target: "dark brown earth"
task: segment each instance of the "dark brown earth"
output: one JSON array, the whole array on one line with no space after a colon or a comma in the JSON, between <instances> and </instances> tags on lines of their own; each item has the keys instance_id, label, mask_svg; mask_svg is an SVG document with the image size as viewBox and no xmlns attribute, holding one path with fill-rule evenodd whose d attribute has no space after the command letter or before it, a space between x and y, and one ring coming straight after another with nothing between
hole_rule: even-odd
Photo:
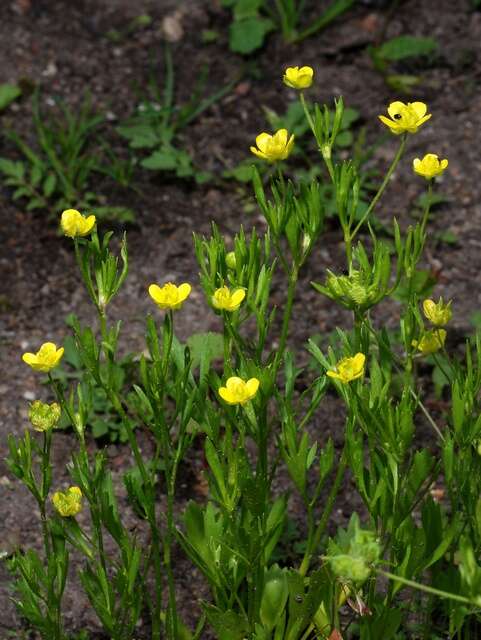
<instances>
[{"instance_id":1,"label":"dark brown earth","mask_svg":"<svg viewBox=\"0 0 481 640\"><path fill-rule=\"evenodd\" d=\"M209 65L209 86L215 89L241 72L245 62L227 49L228 13L216 2L200 0L96 0L3 0L0 7L0 82L26 80L40 84L42 104L47 110L52 99L60 97L75 108L89 89L96 109L109 111L116 124L132 113L136 102L133 85L146 85L152 51L160 86L164 75L158 53L162 45L161 20L180 8L183 37L173 45L178 102L185 100L203 65ZM436 293L454 301L453 334L458 341L472 330L470 315L480 308L481 294L481 184L480 177L481 73L481 13L473 11L468 0L402 1L387 25L387 37L403 34L434 36L440 43L440 53L427 69L409 68L409 73L423 73L425 79L411 99L427 101L434 118L411 141L405 161L396 173L376 213L387 222L394 214L405 226L411 219L412 208L424 185L410 173L411 158L429 151L449 158L449 169L439 188L449 199L435 214L425 263L438 280ZM67 331L64 319L70 312L87 319L91 312L75 266L71 243L57 235L56 224L42 211L32 213L10 199L9 189L1 186L0 267L0 493L1 499L0 552L6 556L15 548L39 547L39 524L32 500L10 475L4 462L7 433L21 434L26 426L28 400L49 395L36 376L21 363L20 356L48 339L61 343ZM279 80L285 65L306 63L316 69L316 82L310 96L321 103L343 94L346 104L359 109L371 143L378 139L382 129L376 117L391 100L399 98L373 69L366 47L382 29L388 11L365 1L323 33L296 46L286 46L276 34L254 61L257 73L245 75L235 88L184 132L184 144L199 166L218 174L247 157L249 144L266 125L262 106L282 112L294 97ZM128 229L131 271L123 289L111 306L111 317L124 319L122 350L138 352L143 349L144 317L152 308L145 290L152 281L198 281L191 239L192 232L208 233L211 219L217 222L223 234L231 239L241 224L264 229L258 211L245 211L250 192L220 178L201 187L140 170L135 177L141 194L114 191L105 195L135 208L137 222ZM308 281L324 279L325 268L339 268L341 235L331 223L303 276L296 301L291 341L300 350L309 336L328 333L337 325L348 326L349 316L314 292ZM194 624L198 598L206 593L201 579L178 551L176 558L181 612L187 623ZM218 318L208 312L198 285L178 318L178 333L183 339L194 332L219 329ZM0 568L0 639L29 637L9 598L9 578L3 563ZM312 433L322 441L331 433L339 444L343 420L337 401L329 395L312 424ZM83 595L74 589L67 592L66 607L69 630L100 631ZM180 487L178 505L180 513L188 497L202 497L200 455L192 451ZM54 482L59 488L68 481L65 463L76 439L69 433L59 433L54 440ZM30 99L13 104L0 118L30 139L32 134ZM121 29L142 12L154 18L151 25L114 44L104 36L111 28ZM337 504L336 520L344 521L360 503L348 485ZM117 479L129 461L128 447L115 444L107 449ZM383 172L394 152L396 140L390 137L376 152L371 164ZM376 311L376 320L394 328L398 320L392 304ZM202 44L202 29L214 29L222 34L215 44ZM457 237L455 245L436 242L436 233L449 230ZM15 157L12 147L0 138L0 156ZM274 303L283 306L285 293L281 285L274 290ZM129 512L120 480L117 488L127 518L136 518ZM122 147L112 130L105 132Z\"/></svg>"}]
</instances>

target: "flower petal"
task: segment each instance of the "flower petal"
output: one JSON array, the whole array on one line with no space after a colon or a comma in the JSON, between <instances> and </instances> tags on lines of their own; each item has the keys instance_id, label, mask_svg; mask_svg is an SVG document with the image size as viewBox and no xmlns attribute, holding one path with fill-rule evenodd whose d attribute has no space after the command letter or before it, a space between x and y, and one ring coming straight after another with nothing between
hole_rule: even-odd
<instances>
[{"instance_id":1,"label":"flower petal","mask_svg":"<svg viewBox=\"0 0 481 640\"><path fill-rule=\"evenodd\" d=\"M261 132L256 138L256 144L258 148L259 149L263 152L265 152L267 146L272 138L272 136L265 132Z\"/></svg>"},{"instance_id":2,"label":"flower petal","mask_svg":"<svg viewBox=\"0 0 481 640\"><path fill-rule=\"evenodd\" d=\"M256 378L250 378L246 383L246 388L250 397L252 397L256 394L259 387L260 381Z\"/></svg>"},{"instance_id":3,"label":"flower petal","mask_svg":"<svg viewBox=\"0 0 481 640\"><path fill-rule=\"evenodd\" d=\"M251 145L250 150L251 152L258 157L264 160L267 160L267 158L266 154L256 148L252 146Z\"/></svg>"},{"instance_id":4,"label":"flower petal","mask_svg":"<svg viewBox=\"0 0 481 640\"><path fill-rule=\"evenodd\" d=\"M419 119L423 118L425 115L427 111L427 106L425 103L421 102L412 102L414 103L409 103L409 105L414 111Z\"/></svg>"},{"instance_id":5,"label":"flower petal","mask_svg":"<svg viewBox=\"0 0 481 640\"><path fill-rule=\"evenodd\" d=\"M178 291L179 301L184 301L190 295L192 287L189 283L183 283L178 287Z\"/></svg>"},{"instance_id":6,"label":"flower petal","mask_svg":"<svg viewBox=\"0 0 481 640\"><path fill-rule=\"evenodd\" d=\"M391 103L390 103L387 109L387 111L389 115L392 119L394 119L396 115L402 114L402 113L406 108L406 104L400 101L395 101Z\"/></svg>"},{"instance_id":7,"label":"flower petal","mask_svg":"<svg viewBox=\"0 0 481 640\"><path fill-rule=\"evenodd\" d=\"M160 286L156 284L151 284L148 289L148 292L152 299L156 302L162 302L164 298L162 290Z\"/></svg>"}]
</instances>

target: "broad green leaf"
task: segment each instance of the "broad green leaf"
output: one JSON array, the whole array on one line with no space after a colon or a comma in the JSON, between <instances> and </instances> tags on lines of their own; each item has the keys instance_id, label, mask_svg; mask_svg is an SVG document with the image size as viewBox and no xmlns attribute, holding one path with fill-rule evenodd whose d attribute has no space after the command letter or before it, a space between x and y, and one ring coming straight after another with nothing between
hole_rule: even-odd
<instances>
[{"instance_id":1,"label":"broad green leaf","mask_svg":"<svg viewBox=\"0 0 481 640\"><path fill-rule=\"evenodd\" d=\"M389 40L379 47L376 53L382 58L389 61L397 61L412 57L427 55L436 51L438 47L438 43L435 39L428 37L421 37L406 35Z\"/></svg>"},{"instance_id":2,"label":"broad green leaf","mask_svg":"<svg viewBox=\"0 0 481 640\"><path fill-rule=\"evenodd\" d=\"M265 37L273 28L273 24L271 20L263 18L257 18L253 17L233 22L230 27L230 34L229 43L230 49L234 52L242 54L249 54L263 46Z\"/></svg>"},{"instance_id":3,"label":"broad green leaf","mask_svg":"<svg viewBox=\"0 0 481 640\"><path fill-rule=\"evenodd\" d=\"M0 111L4 109L12 102L21 95L21 89L17 85L5 83L0 85Z\"/></svg>"}]
</instances>

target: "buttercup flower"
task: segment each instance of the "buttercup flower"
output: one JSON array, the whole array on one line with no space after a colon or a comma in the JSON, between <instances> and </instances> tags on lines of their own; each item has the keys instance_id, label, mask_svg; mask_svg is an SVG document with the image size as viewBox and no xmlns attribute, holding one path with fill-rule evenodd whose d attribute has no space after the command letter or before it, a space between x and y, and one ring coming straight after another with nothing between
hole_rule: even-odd
<instances>
[{"instance_id":1,"label":"buttercup flower","mask_svg":"<svg viewBox=\"0 0 481 640\"><path fill-rule=\"evenodd\" d=\"M47 373L58 365L64 353L64 348L60 346L59 350L54 343L49 342L42 344L39 350L36 354L25 352L22 357L23 361L36 371Z\"/></svg>"},{"instance_id":2,"label":"buttercup flower","mask_svg":"<svg viewBox=\"0 0 481 640\"><path fill-rule=\"evenodd\" d=\"M300 67L290 67L286 69L283 78L283 82L289 87L300 90L305 89L311 86L314 72L312 68L308 66Z\"/></svg>"},{"instance_id":3,"label":"buttercup flower","mask_svg":"<svg viewBox=\"0 0 481 640\"><path fill-rule=\"evenodd\" d=\"M257 148L253 146L250 147L251 152L260 158L272 162L287 159L292 149L294 142L294 133L288 139L288 131L285 129L280 129L273 135L263 132L256 137Z\"/></svg>"},{"instance_id":4,"label":"buttercup flower","mask_svg":"<svg viewBox=\"0 0 481 640\"><path fill-rule=\"evenodd\" d=\"M444 326L449 322L452 316L451 305L451 301L445 304L441 296L437 303L430 299L423 300L423 309L425 317L433 324L437 326Z\"/></svg>"},{"instance_id":5,"label":"buttercup flower","mask_svg":"<svg viewBox=\"0 0 481 640\"><path fill-rule=\"evenodd\" d=\"M52 498L52 502L55 509L62 517L71 517L77 515L82 509L82 493L80 488L76 486L70 486L65 492L59 491L53 494Z\"/></svg>"},{"instance_id":6,"label":"buttercup flower","mask_svg":"<svg viewBox=\"0 0 481 640\"><path fill-rule=\"evenodd\" d=\"M61 406L57 403L53 403L49 405L38 400L36 400L30 405L29 414L29 418L32 425L35 430L41 432L45 432L55 427L60 418L61 412Z\"/></svg>"},{"instance_id":7,"label":"buttercup flower","mask_svg":"<svg viewBox=\"0 0 481 640\"><path fill-rule=\"evenodd\" d=\"M390 119L382 115L378 116L382 123L389 127L394 134L398 135L405 132L412 133L416 133L417 129L425 122L430 119L432 114L426 114L427 110L427 105L421 102L405 103L398 101L391 103L387 109Z\"/></svg>"},{"instance_id":8,"label":"buttercup flower","mask_svg":"<svg viewBox=\"0 0 481 640\"><path fill-rule=\"evenodd\" d=\"M329 370L326 372L327 376L335 379L339 379L344 385L363 376L365 363L365 355L362 353L358 353L353 357L347 357L340 360L337 364L334 370Z\"/></svg>"},{"instance_id":9,"label":"buttercup flower","mask_svg":"<svg viewBox=\"0 0 481 640\"><path fill-rule=\"evenodd\" d=\"M172 283L168 283L161 287L156 284L151 284L148 290L149 294L160 309L170 309L175 310L181 308L183 304L190 294L191 290L191 285L187 283L183 283L179 287Z\"/></svg>"},{"instance_id":10,"label":"buttercup flower","mask_svg":"<svg viewBox=\"0 0 481 640\"><path fill-rule=\"evenodd\" d=\"M95 215L90 215L87 217L83 215L78 211L73 209L68 209L63 212L61 216L61 226L63 231L66 236L73 238L87 235L92 231L96 221Z\"/></svg>"},{"instance_id":11,"label":"buttercup flower","mask_svg":"<svg viewBox=\"0 0 481 640\"><path fill-rule=\"evenodd\" d=\"M413 169L415 173L429 180L437 176L441 175L448 166L448 160L446 159L440 160L436 154L428 153L422 159L416 158L413 161Z\"/></svg>"},{"instance_id":12,"label":"buttercup flower","mask_svg":"<svg viewBox=\"0 0 481 640\"><path fill-rule=\"evenodd\" d=\"M443 329L436 329L424 332L420 340L413 340L412 345L420 351L424 355L434 353L443 347L446 337L446 331Z\"/></svg>"},{"instance_id":13,"label":"buttercup flower","mask_svg":"<svg viewBox=\"0 0 481 640\"><path fill-rule=\"evenodd\" d=\"M244 289L236 289L231 293L227 286L223 286L215 291L215 292L211 299L213 305L216 309L228 311L232 312L237 310L244 299L246 294Z\"/></svg>"},{"instance_id":14,"label":"buttercup flower","mask_svg":"<svg viewBox=\"0 0 481 640\"><path fill-rule=\"evenodd\" d=\"M253 378L245 381L238 377L230 377L226 382L226 387L219 387L219 394L224 401L231 405L240 404L244 404L250 400L256 395L259 385L259 379Z\"/></svg>"}]
</instances>

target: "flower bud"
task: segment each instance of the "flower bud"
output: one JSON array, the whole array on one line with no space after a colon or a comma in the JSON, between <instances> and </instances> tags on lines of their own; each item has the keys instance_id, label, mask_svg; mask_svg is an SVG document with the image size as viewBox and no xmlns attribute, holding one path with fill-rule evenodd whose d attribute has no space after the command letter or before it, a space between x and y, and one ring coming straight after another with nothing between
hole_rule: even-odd
<instances>
[{"instance_id":1,"label":"flower bud","mask_svg":"<svg viewBox=\"0 0 481 640\"><path fill-rule=\"evenodd\" d=\"M233 270L236 269L237 264L236 260L236 256L234 251L232 251L227 253L225 259L227 267Z\"/></svg>"}]
</instances>

